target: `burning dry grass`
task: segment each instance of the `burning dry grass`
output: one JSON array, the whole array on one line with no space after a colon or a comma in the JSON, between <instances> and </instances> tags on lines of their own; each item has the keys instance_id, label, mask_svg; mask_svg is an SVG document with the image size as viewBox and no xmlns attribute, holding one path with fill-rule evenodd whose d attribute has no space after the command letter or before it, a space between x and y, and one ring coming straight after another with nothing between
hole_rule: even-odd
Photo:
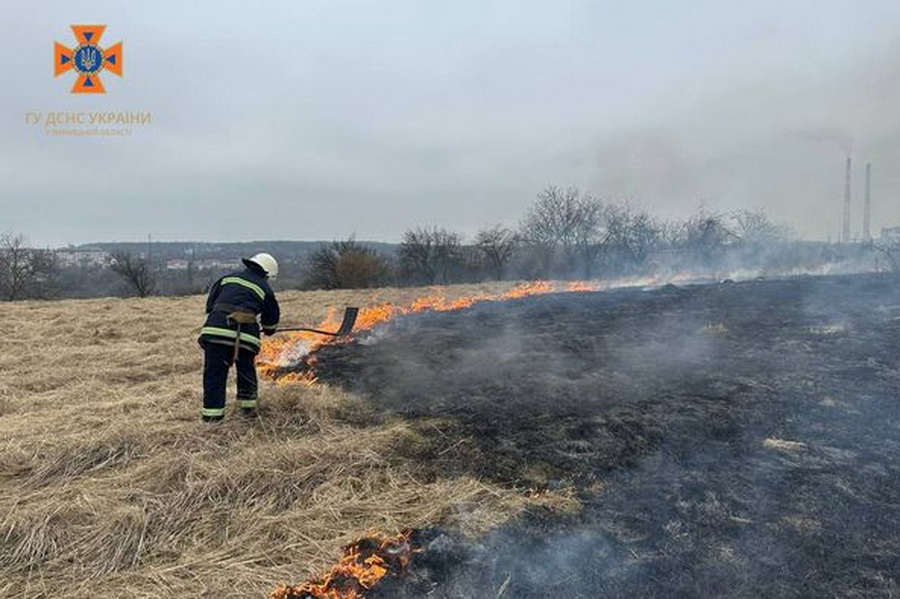
<instances>
[{"instance_id":1,"label":"burning dry grass","mask_svg":"<svg viewBox=\"0 0 900 599\"><path fill-rule=\"evenodd\" d=\"M519 284L506 289L499 285L481 285L474 292L463 294L448 294L446 288L430 288L427 294L406 301L388 300L361 307L353 328L358 332L366 331L401 316L417 313L458 311L487 301L501 301L556 292L597 290L598 285L588 282L553 283L548 281L538 281ZM336 341L330 337L309 331L284 333L263 346L257 361L258 369L263 376L283 384L314 383L317 379L313 369L302 372L285 372L285 366L289 369L305 363L302 359L324 345ZM340 311L332 308L323 322L316 327L321 330L338 330L341 325Z\"/></svg>"},{"instance_id":2,"label":"burning dry grass","mask_svg":"<svg viewBox=\"0 0 900 599\"><path fill-rule=\"evenodd\" d=\"M264 596L278 582L293 582L322 573L340 554L341 547L367 531L438 525L474 535L490 529L532 505L568 509L574 502L563 496L534 496L463 476L443 477L407 458L401 448L424 441L402 420L374 421L364 404L342 391L323 386L263 386L261 419L250 421L232 415L220 426L199 423L201 356L194 335L202 319L203 297L17 303L0 306L7 333L0 357L0 597ZM432 291L383 289L373 292L289 292L280 294L286 323L316 324L333 308L345 305L406 304ZM447 288L447 298L504 292L510 286L484 285Z\"/></svg>"}]
</instances>

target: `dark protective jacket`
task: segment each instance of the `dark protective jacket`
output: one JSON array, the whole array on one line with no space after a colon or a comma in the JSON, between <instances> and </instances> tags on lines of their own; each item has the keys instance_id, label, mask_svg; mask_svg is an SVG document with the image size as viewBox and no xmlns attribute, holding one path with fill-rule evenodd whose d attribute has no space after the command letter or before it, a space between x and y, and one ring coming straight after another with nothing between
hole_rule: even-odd
<instances>
[{"instance_id":1,"label":"dark protective jacket","mask_svg":"<svg viewBox=\"0 0 900 599\"><path fill-rule=\"evenodd\" d=\"M219 343L233 346L240 330L240 347L257 354L261 346L260 333L260 324L264 333L273 334L280 319L280 308L274 293L265 276L255 268L249 267L247 269L224 276L214 283L209 292L206 305L207 318L200 335L200 343ZM228 314L237 311L258 315L258 322L239 325L228 318Z\"/></svg>"}]
</instances>

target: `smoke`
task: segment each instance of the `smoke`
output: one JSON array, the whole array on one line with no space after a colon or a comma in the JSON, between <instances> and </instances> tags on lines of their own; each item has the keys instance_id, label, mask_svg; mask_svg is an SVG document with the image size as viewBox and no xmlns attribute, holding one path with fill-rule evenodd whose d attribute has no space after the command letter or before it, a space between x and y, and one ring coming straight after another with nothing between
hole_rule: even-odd
<instances>
[{"instance_id":1,"label":"smoke","mask_svg":"<svg viewBox=\"0 0 900 599\"><path fill-rule=\"evenodd\" d=\"M900 176L889 166L900 161L900 117L893 107L900 103L900 66L893 52L887 52L807 78L766 75L720 92L674 118L666 118L658 123L607 133L589 142L580 142L555 155L553 164L568 175L567 179L602 197L629 200L667 218L682 217L705 205L715 210L762 208L776 221L786 223L803 238L823 240L840 232L844 159L852 153L858 164L873 163L873 198L890 198L900 186ZM900 206L876 200L873 205L873 232L900 221ZM853 204L852 231L859 232L862 226L862 202ZM854 172L854 197L862 197L862 175Z\"/></svg>"},{"instance_id":2,"label":"smoke","mask_svg":"<svg viewBox=\"0 0 900 599\"><path fill-rule=\"evenodd\" d=\"M408 450L434 476L472 475L517 487L569 489L583 504L582 512L565 516L535 510L476 541L465 541L450 530L432 534L405 587L411 597L424 588L435 597L670 596L885 594L897 590L900 518L886 498L900 493L896 468L900 447L893 432L900 419L894 396L897 377L894 336L900 293L892 279L871 275L707 284L560 294L481 304L465 311L411 315L393 322L376 341L321 348L317 354L320 379L363 393L383 414L404 414L429 442Z\"/></svg>"},{"instance_id":3,"label":"smoke","mask_svg":"<svg viewBox=\"0 0 900 599\"><path fill-rule=\"evenodd\" d=\"M825 128L815 129L799 129L795 131L788 131L788 134L796 135L797 138L826 146L835 147L848 156L852 155L853 145L853 139L851 134L845 131L836 128L832 129Z\"/></svg>"},{"instance_id":4,"label":"smoke","mask_svg":"<svg viewBox=\"0 0 900 599\"><path fill-rule=\"evenodd\" d=\"M399 590L393 588L384 597L402 598L426 595L437 598L484 597L541 597L556 596L579 597L586 590L597 586L587 584L586 576L599 580L613 562L613 549L600 534L576 526L569 530L554 531L545 537L535 537L531 531L517 527L503 529L489 535L477 543L462 542L438 530L425 532L435 537L425 544L425 552L417 564L417 577L430 582L440 579L440 584L435 587L408 585ZM590 571L585 570L588 563Z\"/></svg>"}]
</instances>

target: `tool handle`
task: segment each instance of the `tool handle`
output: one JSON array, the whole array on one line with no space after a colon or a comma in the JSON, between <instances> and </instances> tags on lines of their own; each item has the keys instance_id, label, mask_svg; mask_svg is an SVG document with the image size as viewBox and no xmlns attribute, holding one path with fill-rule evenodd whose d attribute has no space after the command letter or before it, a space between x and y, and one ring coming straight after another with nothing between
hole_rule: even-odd
<instances>
[{"instance_id":1,"label":"tool handle","mask_svg":"<svg viewBox=\"0 0 900 599\"><path fill-rule=\"evenodd\" d=\"M334 336L338 336L340 333L325 331L321 330L312 328L304 327L288 327L284 328L280 328L276 329L275 333L287 332L298 331L304 331L316 333L325 335Z\"/></svg>"},{"instance_id":2,"label":"tool handle","mask_svg":"<svg viewBox=\"0 0 900 599\"><path fill-rule=\"evenodd\" d=\"M344 336L350 333L357 318L359 309L356 307L346 307L340 327L336 332L325 331L307 327L293 327L279 328L274 332L299 331L306 331L336 337Z\"/></svg>"}]
</instances>

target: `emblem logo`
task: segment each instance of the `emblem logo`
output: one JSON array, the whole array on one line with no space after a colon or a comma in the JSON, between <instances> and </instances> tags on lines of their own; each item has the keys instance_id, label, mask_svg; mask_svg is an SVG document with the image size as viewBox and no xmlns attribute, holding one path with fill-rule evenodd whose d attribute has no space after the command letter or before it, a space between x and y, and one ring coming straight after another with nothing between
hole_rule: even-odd
<instances>
[{"instance_id":1,"label":"emblem logo","mask_svg":"<svg viewBox=\"0 0 900 599\"><path fill-rule=\"evenodd\" d=\"M107 48L100 48L99 41L106 27L105 25L72 25L71 28L78 43L76 47L71 49L58 42L54 42L54 76L57 77L70 70L74 70L78 74L71 93L106 93L100 77L101 72L108 71L121 77L123 72L123 60L122 41Z\"/></svg>"}]
</instances>

